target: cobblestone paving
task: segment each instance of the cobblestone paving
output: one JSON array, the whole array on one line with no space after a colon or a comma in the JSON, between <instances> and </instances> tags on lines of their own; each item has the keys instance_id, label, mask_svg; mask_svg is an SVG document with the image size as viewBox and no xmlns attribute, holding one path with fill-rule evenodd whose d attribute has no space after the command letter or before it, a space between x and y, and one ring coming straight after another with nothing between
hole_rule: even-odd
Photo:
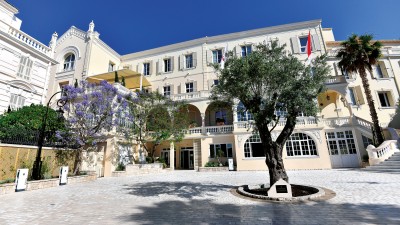
<instances>
[{"instance_id":1,"label":"cobblestone paving","mask_svg":"<svg viewBox=\"0 0 400 225\"><path fill-rule=\"evenodd\" d=\"M230 191L233 187L246 184L258 184L269 181L267 172L209 172L177 171L154 175L142 175L133 177L101 178L94 182L62 186L53 188L15 193L0 196L0 224L253 224L324 224L400 224L400 174L391 174L367 172L359 170L344 170L335 170L288 171L290 182L297 184L306 184L328 188L336 192L336 197L326 201L299 203L277 203L254 201L232 195Z\"/></svg>"}]
</instances>

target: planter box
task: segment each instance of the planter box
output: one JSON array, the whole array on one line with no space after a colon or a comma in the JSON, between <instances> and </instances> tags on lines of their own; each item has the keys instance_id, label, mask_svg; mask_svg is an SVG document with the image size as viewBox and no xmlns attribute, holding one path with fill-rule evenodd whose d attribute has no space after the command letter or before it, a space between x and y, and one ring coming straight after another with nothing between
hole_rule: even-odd
<instances>
[{"instance_id":1,"label":"planter box","mask_svg":"<svg viewBox=\"0 0 400 225\"><path fill-rule=\"evenodd\" d=\"M126 176L126 171L113 171L112 173L112 177L122 177Z\"/></svg>"},{"instance_id":2,"label":"planter box","mask_svg":"<svg viewBox=\"0 0 400 225\"><path fill-rule=\"evenodd\" d=\"M199 167L198 172L214 172L225 171L229 171L229 168L224 166L222 167Z\"/></svg>"},{"instance_id":3,"label":"planter box","mask_svg":"<svg viewBox=\"0 0 400 225\"><path fill-rule=\"evenodd\" d=\"M126 171L125 171L127 176L143 174L158 173L164 172L163 169L163 164L161 163L154 163L150 164L130 164L126 165Z\"/></svg>"}]
</instances>

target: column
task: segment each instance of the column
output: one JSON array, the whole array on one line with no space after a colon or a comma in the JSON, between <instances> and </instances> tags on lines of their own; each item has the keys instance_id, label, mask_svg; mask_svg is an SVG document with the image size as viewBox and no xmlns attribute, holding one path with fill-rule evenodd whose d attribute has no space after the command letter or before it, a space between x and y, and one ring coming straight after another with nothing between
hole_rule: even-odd
<instances>
[{"instance_id":1,"label":"column","mask_svg":"<svg viewBox=\"0 0 400 225\"><path fill-rule=\"evenodd\" d=\"M172 170L176 169L174 167L174 161L175 161L174 156L175 154L174 143L172 140L170 143L170 148L169 153L170 153L169 157L170 165L170 169Z\"/></svg>"},{"instance_id":2,"label":"column","mask_svg":"<svg viewBox=\"0 0 400 225\"><path fill-rule=\"evenodd\" d=\"M205 124L205 113L201 113L202 126L201 124L202 128L202 134L204 135L206 133Z\"/></svg>"}]
</instances>

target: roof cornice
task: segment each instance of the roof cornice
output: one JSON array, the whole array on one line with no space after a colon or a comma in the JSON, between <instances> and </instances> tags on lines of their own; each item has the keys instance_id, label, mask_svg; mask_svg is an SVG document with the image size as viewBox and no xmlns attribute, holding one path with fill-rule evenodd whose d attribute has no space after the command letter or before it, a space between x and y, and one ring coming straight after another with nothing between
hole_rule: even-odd
<instances>
[{"instance_id":1,"label":"roof cornice","mask_svg":"<svg viewBox=\"0 0 400 225\"><path fill-rule=\"evenodd\" d=\"M17 8L12 5L12 4L7 1L3 0L0 0L0 5L4 7L8 10L14 14L18 14L19 12Z\"/></svg>"},{"instance_id":2,"label":"roof cornice","mask_svg":"<svg viewBox=\"0 0 400 225\"><path fill-rule=\"evenodd\" d=\"M164 46L139 52L122 55L121 58L122 61L126 60L130 60L143 57L170 51L191 47L203 44L211 44L217 42L233 40L239 38L243 38L256 36L275 33L287 31L295 29L301 29L314 27L320 25L323 20L319 19L318 20L314 20L280 25L262 28L244 31L226 34L208 37L205 37L187 41L169 45Z\"/></svg>"},{"instance_id":3,"label":"roof cornice","mask_svg":"<svg viewBox=\"0 0 400 225\"><path fill-rule=\"evenodd\" d=\"M400 45L400 40L373 40L372 42L378 41L382 43L383 45L398 44ZM343 41L327 41L326 43L327 47L340 47L340 46Z\"/></svg>"}]
</instances>

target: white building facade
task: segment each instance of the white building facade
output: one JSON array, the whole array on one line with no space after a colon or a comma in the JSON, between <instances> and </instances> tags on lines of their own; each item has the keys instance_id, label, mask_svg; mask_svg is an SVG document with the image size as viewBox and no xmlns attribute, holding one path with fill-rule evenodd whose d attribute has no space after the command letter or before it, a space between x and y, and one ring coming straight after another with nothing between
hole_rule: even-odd
<instances>
[{"instance_id":1,"label":"white building facade","mask_svg":"<svg viewBox=\"0 0 400 225\"><path fill-rule=\"evenodd\" d=\"M361 166L362 156L366 154L364 145L371 142L371 121L359 78L355 75L342 74L336 67L338 60L334 56L340 42L335 42L332 30L323 28L320 20L315 20L197 39L121 56L100 40L92 21L87 32L72 27L59 38L55 45L57 65L52 67L49 94L56 92L62 85L119 69L129 69L141 74L152 85L144 88L149 91L157 91L174 100L185 100L189 105L189 113L193 124L183 141L172 146L168 141L157 147L157 155L168 160L170 167L184 169L199 169L209 162L216 161L216 153L221 149L224 153L223 162L232 157L237 170L267 170L258 135L252 135L252 129L249 122L252 118L250 114L240 113L241 103L216 109L210 106L209 96L213 86L218 85L218 77L211 64L219 62L226 51L232 51L240 57L250 54L258 43L269 43L275 40L289 52L305 62L307 56L305 48L309 31L312 36L312 46L314 55L329 54L329 62L332 67L331 76L326 82L327 90L317 98L321 113L316 117L300 116L295 130L286 145L283 156L286 169L324 169ZM383 127L393 122L399 94L400 69L399 58L399 41L385 42L384 55L379 64L382 73L370 79L379 116ZM279 123L273 135L277 136L284 125ZM118 142L114 140L114 146L108 146L117 149Z\"/></svg>"},{"instance_id":2,"label":"white building facade","mask_svg":"<svg viewBox=\"0 0 400 225\"><path fill-rule=\"evenodd\" d=\"M54 50L54 41L56 38L56 33L52 38L52 42L47 46L20 30L22 21L16 17L18 10L6 1L0 0L0 114L4 113L8 108L15 109L32 104L44 104L48 92L47 88L49 84L50 72L50 68L57 62L52 59Z\"/></svg>"}]
</instances>

